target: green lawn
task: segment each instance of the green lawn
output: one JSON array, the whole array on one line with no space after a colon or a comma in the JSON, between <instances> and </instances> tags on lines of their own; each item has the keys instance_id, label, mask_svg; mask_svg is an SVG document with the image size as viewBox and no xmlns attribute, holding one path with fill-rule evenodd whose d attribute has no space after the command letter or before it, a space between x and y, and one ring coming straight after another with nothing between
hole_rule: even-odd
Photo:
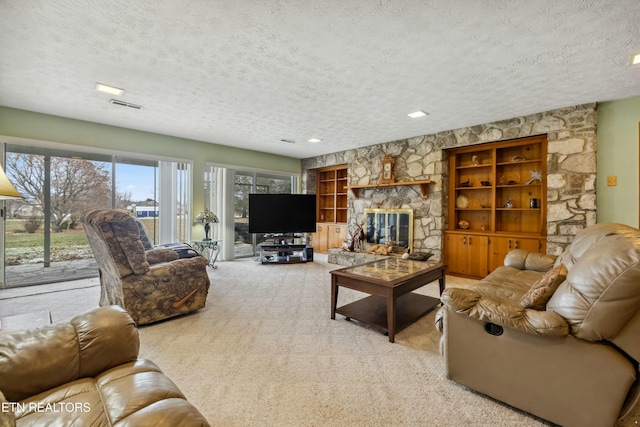
<instances>
[{"instance_id":1,"label":"green lawn","mask_svg":"<svg viewBox=\"0 0 640 427\"><path fill-rule=\"evenodd\" d=\"M35 233L27 233L24 228L25 220L17 219L8 219L5 223L6 230L5 235L5 265L16 265L35 262L42 262L44 255L44 230L42 225ZM76 229L71 229L60 232L50 232L50 253L52 262L67 260L90 258L93 256L85 233L81 225L77 225ZM142 222L150 233L152 239L154 227L157 227L157 222L152 219L141 219Z\"/></svg>"},{"instance_id":2,"label":"green lawn","mask_svg":"<svg viewBox=\"0 0 640 427\"><path fill-rule=\"evenodd\" d=\"M34 233L28 233L24 231L23 220L6 220L5 245L7 249L12 248L19 248L42 247L44 242L44 233L42 227ZM54 232L51 233L51 246L61 248L71 246L88 245L88 240L81 226L74 230L67 230L58 233Z\"/></svg>"}]
</instances>

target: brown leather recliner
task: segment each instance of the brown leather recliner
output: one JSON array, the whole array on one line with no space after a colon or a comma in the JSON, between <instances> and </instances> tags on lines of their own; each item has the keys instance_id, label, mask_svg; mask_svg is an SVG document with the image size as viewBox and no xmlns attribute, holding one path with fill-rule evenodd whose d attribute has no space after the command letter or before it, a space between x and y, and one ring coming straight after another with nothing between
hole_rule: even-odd
<instances>
[{"instance_id":1,"label":"brown leather recliner","mask_svg":"<svg viewBox=\"0 0 640 427\"><path fill-rule=\"evenodd\" d=\"M443 306L436 317L436 326L442 331L441 346L448 378L508 404L563 426L610 426L627 414L637 401L640 390L638 367L640 359L640 230L620 224L603 223L589 227L579 232L571 243L557 259L521 250L510 252L505 259L505 264L474 285L464 288L447 288L442 295ZM569 273L542 309L524 308L521 298L546 271L563 263Z\"/></svg>"},{"instance_id":2,"label":"brown leather recliner","mask_svg":"<svg viewBox=\"0 0 640 427\"><path fill-rule=\"evenodd\" d=\"M81 425L104 426L209 426L208 422L196 408L188 402L176 385L150 360L138 359L139 341L137 328L131 317L119 306L98 308L75 317L69 322L0 336L0 426L60 426Z\"/></svg>"},{"instance_id":3,"label":"brown leather recliner","mask_svg":"<svg viewBox=\"0 0 640 427\"><path fill-rule=\"evenodd\" d=\"M145 324L165 319L197 310L205 306L210 282L207 272L207 260L201 256L178 260L178 254L172 249L153 249L146 251L140 239L140 233L133 217L122 211L97 209L85 212L80 218L99 267L101 288L100 306L119 305L129 312L138 325Z\"/></svg>"}]
</instances>

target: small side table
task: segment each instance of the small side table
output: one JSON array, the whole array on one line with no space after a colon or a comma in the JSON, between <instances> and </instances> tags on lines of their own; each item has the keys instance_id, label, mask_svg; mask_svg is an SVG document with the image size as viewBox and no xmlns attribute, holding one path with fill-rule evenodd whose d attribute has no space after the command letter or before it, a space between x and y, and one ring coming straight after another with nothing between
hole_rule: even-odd
<instances>
[{"instance_id":1,"label":"small side table","mask_svg":"<svg viewBox=\"0 0 640 427\"><path fill-rule=\"evenodd\" d=\"M215 263L217 260L220 250L220 246L221 240L215 240L207 240L193 241L193 247L205 256L208 260L208 265L215 269L216 268ZM208 256L205 255L205 249L208 253Z\"/></svg>"}]
</instances>

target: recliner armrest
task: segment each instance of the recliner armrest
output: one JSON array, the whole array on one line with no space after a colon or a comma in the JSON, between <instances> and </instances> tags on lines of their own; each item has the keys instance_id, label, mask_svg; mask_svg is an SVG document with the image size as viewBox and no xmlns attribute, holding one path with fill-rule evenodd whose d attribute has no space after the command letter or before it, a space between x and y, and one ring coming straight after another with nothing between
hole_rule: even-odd
<instances>
[{"instance_id":1,"label":"recliner armrest","mask_svg":"<svg viewBox=\"0 0 640 427\"><path fill-rule=\"evenodd\" d=\"M484 295L468 289L460 288L448 288L443 292L441 299L443 306L457 314L464 315L480 321L492 323L503 327L520 331L528 334L549 337L561 337L569 334L569 326L565 319L556 313L525 308L518 304L507 299L503 299L488 295Z\"/></svg>"},{"instance_id":2,"label":"recliner armrest","mask_svg":"<svg viewBox=\"0 0 640 427\"><path fill-rule=\"evenodd\" d=\"M550 270L554 265L557 257L536 252L532 252L522 249L515 249L506 254L504 265L507 266L517 268L521 270L530 270L544 272Z\"/></svg>"},{"instance_id":3,"label":"recliner armrest","mask_svg":"<svg viewBox=\"0 0 640 427\"><path fill-rule=\"evenodd\" d=\"M156 248L145 251L145 253L149 264L152 265L164 262L170 262L179 259L177 252L171 249L161 248Z\"/></svg>"}]
</instances>

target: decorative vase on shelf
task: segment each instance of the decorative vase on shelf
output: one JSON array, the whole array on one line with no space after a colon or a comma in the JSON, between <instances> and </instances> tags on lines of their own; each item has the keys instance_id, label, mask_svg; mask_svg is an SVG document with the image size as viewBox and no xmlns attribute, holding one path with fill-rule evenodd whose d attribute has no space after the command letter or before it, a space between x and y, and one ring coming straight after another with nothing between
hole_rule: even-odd
<instances>
[{"instance_id":1,"label":"decorative vase on shelf","mask_svg":"<svg viewBox=\"0 0 640 427\"><path fill-rule=\"evenodd\" d=\"M458 208L465 209L469 207L469 198L465 195L459 195L456 199L455 205L457 209Z\"/></svg>"},{"instance_id":2,"label":"decorative vase on shelf","mask_svg":"<svg viewBox=\"0 0 640 427\"><path fill-rule=\"evenodd\" d=\"M210 241L212 239L209 237L210 227L209 223L218 223L218 217L214 213L207 209L206 209L195 217L194 223L199 223L204 224L205 238L202 240L206 241Z\"/></svg>"}]
</instances>

